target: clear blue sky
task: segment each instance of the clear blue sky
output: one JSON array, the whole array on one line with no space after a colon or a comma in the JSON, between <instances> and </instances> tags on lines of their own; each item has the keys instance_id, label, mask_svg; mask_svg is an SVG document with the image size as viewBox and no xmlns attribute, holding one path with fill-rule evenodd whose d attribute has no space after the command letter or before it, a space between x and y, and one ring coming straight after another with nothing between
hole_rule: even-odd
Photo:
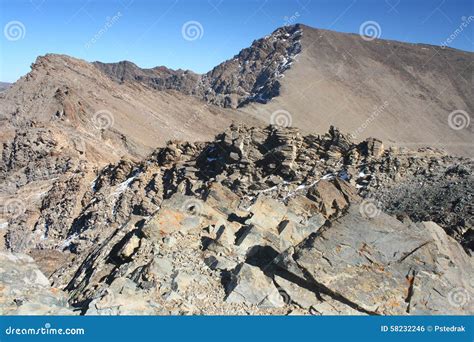
<instances>
[{"instance_id":1,"label":"clear blue sky","mask_svg":"<svg viewBox=\"0 0 474 342\"><path fill-rule=\"evenodd\" d=\"M127 59L143 67L163 65L173 68L190 69L197 72L205 72L224 60L231 57L254 40L272 32L276 28L288 23L300 22L318 28L357 33L361 24L366 21L376 21L381 27L381 38L441 45L466 19L467 26L448 46L473 52L474 20L468 20L474 13L472 0L288 0L163 0L159 1L145 0L0 0L0 21L2 32L0 39L0 81L12 82L28 72L30 64L40 55L48 53L61 53L92 61L112 62ZM197 40L183 39L182 28L187 21L198 21L203 29Z\"/></svg>"}]
</instances>

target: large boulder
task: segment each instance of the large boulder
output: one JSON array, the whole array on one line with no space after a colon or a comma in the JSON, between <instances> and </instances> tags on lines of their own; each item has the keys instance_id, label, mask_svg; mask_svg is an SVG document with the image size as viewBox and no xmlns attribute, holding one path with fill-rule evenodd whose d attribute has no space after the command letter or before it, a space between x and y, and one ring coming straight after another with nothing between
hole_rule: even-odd
<instances>
[{"instance_id":1,"label":"large boulder","mask_svg":"<svg viewBox=\"0 0 474 342\"><path fill-rule=\"evenodd\" d=\"M271 279L264 274L259 268L248 264L240 264L234 271L230 282L228 285L228 295L226 298L226 302L231 303L245 303L269 307L277 307L285 305L283 299L274 285Z\"/></svg>"},{"instance_id":2,"label":"large boulder","mask_svg":"<svg viewBox=\"0 0 474 342\"><path fill-rule=\"evenodd\" d=\"M291 273L300 279L363 312L378 314L473 314L472 299L474 295L473 289L466 276L474 273L473 261L454 240L444 233L443 229L433 223L413 224L405 224L381 212L376 217L367 217L361 214L358 206L351 206L347 214L337 220L327 229L311 237L297 248L291 257L294 262L281 263ZM295 263L300 270L295 272Z\"/></svg>"},{"instance_id":3,"label":"large boulder","mask_svg":"<svg viewBox=\"0 0 474 342\"><path fill-rule=\"evenodd\" d=\"M15 254L7 252L0 252L0 315L74 315L72 308L68 305L67 296L61 290L51 287L50 283L46 276L41 272L32 258L23 254Z\"/></svg>"}]
</instances>

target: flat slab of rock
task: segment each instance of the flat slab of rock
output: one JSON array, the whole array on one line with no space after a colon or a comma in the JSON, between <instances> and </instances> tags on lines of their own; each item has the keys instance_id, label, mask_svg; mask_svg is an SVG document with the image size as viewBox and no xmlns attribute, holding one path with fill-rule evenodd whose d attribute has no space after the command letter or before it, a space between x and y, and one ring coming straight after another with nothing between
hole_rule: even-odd
<instances>
[{"instance_id":1,"label":"flat slab of rock","mask_svg":"<svg viewBox=\"0 0 474 342\"><path fill-rule=\"evenodd\" d=\"M143 293L137 291L136 284L128 278L117 278L112 283L109 288L106 289L104 295L93 300L89 305L86 315L151 315L160 313L161 307Z\"/></svg>"},{"instance_id":2,"label":"flat slab of rock","mask_svg":"<svg viewBox=\"0 0 474 342\"><path fill-rule=\"evenodd\" d=\"M49 281L39 269L33 259L27 255L7 252L0 252L0 315L74 315L74 313L68 304L67 297L61 290L51 287Z\"/></svg>"},{"instance_id":3,"label":"flat slab of rock","mask_svg":"<svg viewBox=\"0 0 474 342\"><path fill-rule=\"evenodd\" d=\"M212 208L207 204L198 198L190 196L187 196L177 193L170 198L164 201L161 208L150 220L144 227L143 231L146 237L157 240L174 232L179 231L185 233L193 230L200 229L207 225L223 224L225 221L225 215Z\"/></svg>"},{"instance_id":4,"label":"flat slab of rock","mask_svg":"<svg viewBox=\"0 0 474 342\"><path fill-rule=\"evenodd\" d=\"M310 282L366 311L381 314L473 314L472 299L474 295L472 285L467 282L465 275L474 273L472 259L450 238L435 224L417 226L404 224L394 218L381 213L373 219L361 216L358 206L352 206L346 216L335 221L333 225L298 248L293 256L297 264L309 274ZM467 299L451 306L449 300L454 289L458 289Z\"/></svg>"},{"instance_id":5,"label":"flat slab of rock","mask_svg":"<svg viewBox=\"0 0 474 342\"><path fill-rule=\"evenodd\" d=\"M284 305L283 299L276 288L273 284L272 280L268 277L257 267L245 263L237 267L237 268L232 275L232 278L228 288L229 293L225 300L227 303L243 303L259 305L267 307L280 307Z\"/></svg>"},{"instance_id":6,"label":"flat slab of rock","mask_svg":"<svg viewBox=\"0 0 474 342\"><path fill-rule=\"evenodd\" d=\"M287 209L285 205L271 198L259 196L255 204L249 209L254 214L246 223L256 225L261 227L267 230L273 231L277 231L278 224L282 221L285 216Z\"/></svg>"}]
</instances>

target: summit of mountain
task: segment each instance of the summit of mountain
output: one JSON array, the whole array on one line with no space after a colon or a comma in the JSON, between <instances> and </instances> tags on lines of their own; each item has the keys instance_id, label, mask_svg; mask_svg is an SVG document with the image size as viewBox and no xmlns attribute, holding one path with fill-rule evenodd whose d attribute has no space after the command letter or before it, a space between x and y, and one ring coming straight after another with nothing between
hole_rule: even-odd
<instances>
[{"instance_id":1,"label":"summit of mountain","mask_svg":"<svg viewBox=\"0 0 474 342\"><path fill-rule=\"evenodd\" d=\"M192 95L209 103L226 108L239 108L249 116L255 117L268 123L277 120L300 128L308 132L316 131L322 133L333 124L351 133L356 140L376 136L392 144L416 148L425 145L441 147L451 153L472 156L473 126L469 125L459 130L450 113L461 113L459 120L468 121L474 109L472 75L474 71L474 53L426 44L414 44L313 28L299 24L279 28L269 35L254 41L250 46L202 75L191 72L164 68L142 69L126 62L108 64L94 63L110 78L118 83L133 82L156 90L173 89L187 95Z\"/></svg>"},{"instance_id":2,"label":"summit of mountain","mask_svg":"<svg viewBox=\"0 0 474 342\"><path fill-rule=\"evenodd\" d=\"M439 314L472 314L471 302L448 303L454 289L464 289L466 298L474 298L467 275L473 274L473 159L452 154L472 155L472 127L469 116L473 111L473 53L419 44L410 44L310 28L300 24L280 28L204 74L158 67L145 70L128 61L116 63L89 62L64 55L50 54L38 58L28 74L0 94L0 262L0 280L5 300L0 300L0 313L70 313L71 307L82 314Z\"/></svg>"}]
</instances>

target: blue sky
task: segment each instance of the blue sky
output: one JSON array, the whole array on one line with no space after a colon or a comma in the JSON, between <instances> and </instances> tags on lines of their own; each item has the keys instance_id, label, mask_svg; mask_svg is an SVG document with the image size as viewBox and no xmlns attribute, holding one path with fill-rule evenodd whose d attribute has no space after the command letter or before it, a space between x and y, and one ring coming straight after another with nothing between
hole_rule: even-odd
<instances>
[{"instance_id":1,"label":"blue sky","mask_svg":"<svg viewBox=\"0 0 474 342\"><path fill-rule=\"evenodd\" d=\"M173 68L189 69L198 72L205 72L224 60L233 56L241 49L250 45L253 40L261 37L286 24L299 22L315 27L344 32L358 33L361 24L367 21L376 21L380 27L380 38L440 45L462 25L463 21L468 24L447 46L470 51L474 50L474 20L473 0L467 0L256 0L164 0L160 1L144 0L0 0L0 23L3 33L0 37L0 81L12 82L29 71L29 67L38 55L49 53L61 53L91 61L113 62L123 60L130 60L142 67L151 67L162 65ZM197 36L182 34L183 24L196 21Z\"/></svg>"}]
</instances>

